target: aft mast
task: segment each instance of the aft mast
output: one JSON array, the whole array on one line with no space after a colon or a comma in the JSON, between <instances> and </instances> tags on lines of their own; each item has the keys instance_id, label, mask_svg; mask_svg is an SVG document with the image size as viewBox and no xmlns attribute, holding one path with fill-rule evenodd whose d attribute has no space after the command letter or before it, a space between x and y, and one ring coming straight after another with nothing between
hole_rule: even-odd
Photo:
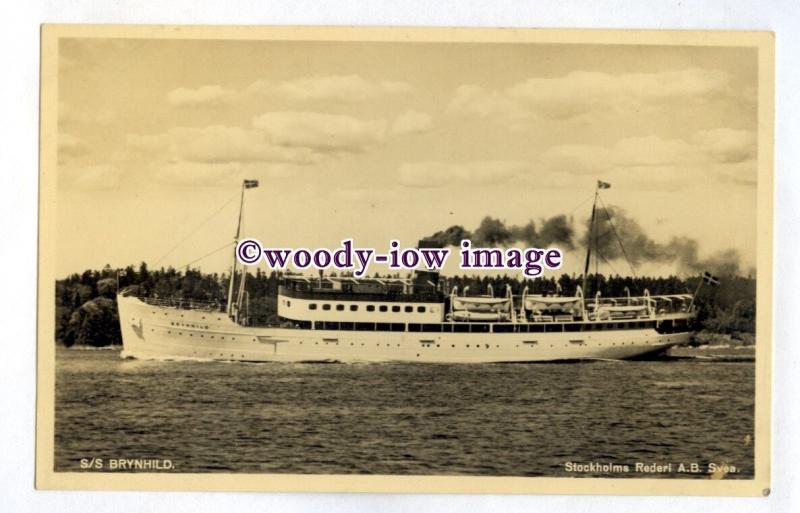
<instances>
[{"instance_id":1,"label":"aft mast","mask_svg":"<svg viewBox=\"0 0 800 513\"><path fill-rule=\"evenodd\" d=\"M587 247L582 284L582 291L587 295L589 291L588 286L588 276L591 259L591 249L593 240L595 245L595 257L596 267L599 256L598 253L598 235L596 232L597 204L600 198L599 194L599 190L604 189L609 189L612 184L598 180L596 186L594 198L587 239ZM609 216L607 210L606 212L607 217ZM612 222L609 217L609 223ZM595 274L598 274L596 269Z\"/></svg>"},{"instance_id":2,"label":"aft mast","mask_svg":"<svg viewBox=\"0 0 800 513\"><path fill-rule=\"evenodd\" d=\"M227 315L237 321L240 309L244 287L245 274L246 269L243 268L239 291L236 306L234 309L233 297L234 283L237 266L236 249L235 245L228 292ZM251 180L245 179L242 184L240 206L237 228L234 241L237 245L241 235L244 195L245 190L258 187L259 183L258 180Z\"/></svg>"},{"instance_id":3,"label":"aft mast","mask_svg":"<svg viewBox=\"0 0 800 513\"><path fill-rule=\"evenodd\" d=\"M599 186L600 182L598 180L598 185L595 192L589 227L589 232L587 238L587 247L582 284L582 290L588 293L587 283L588 281L588 274L591 256L591 246L593 237L597 203L599 192Z\"/></svg>"}]
</instances>

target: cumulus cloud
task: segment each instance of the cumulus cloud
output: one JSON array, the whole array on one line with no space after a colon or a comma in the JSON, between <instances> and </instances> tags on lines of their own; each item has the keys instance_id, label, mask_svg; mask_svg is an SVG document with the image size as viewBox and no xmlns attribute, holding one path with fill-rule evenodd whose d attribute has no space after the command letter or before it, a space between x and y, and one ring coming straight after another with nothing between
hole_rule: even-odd
<instances>
[{"instance_id":1,"label":"cumulus cloud","mask_svg":"<svg viewBox=\"0 0 800 513\"><path fill-rule=\"evenodd\" d=\"M304 147L319 151L348 152L363 152L368 148L383 141L385 136L387 123L384 119L364 120L350 116L308 112L283 111L266 113L255 118L253 122L254 128L264 133L273 144L286 147Z\"/></svg>"},{"instance_id":2,"label":"cumulus cloud","mask_svg":"<svg viewBox=\"0 0 800 513\"><path fill-rule=\"evenodd\" d=\"M566 144L550 147L530 162L510 161L489 161L465 163L421 162L403 164L398 171L398 182L406 187L433 188L451 184L480 185L502 182L514 179L522 183L539 186L543 184L570 186L576 180L585 180L587 176L603 176L609 179L623 179L629 182L635 181L641 188L674 189L700 179L706 180L712 177L725 181L746 185L754 185L758 168L755 163L755 134L747 131L726 129L715 129L698 132L687 139L666 139L653 135L620 139L613 145Z\"/></svg>"},{"instance_id":3,"label":"cumulus cloud","mask_svg":"<svg viewBox=\"0 0 800 513\"><path fill-rule=\"evenodd\" d=\"M476 85L462 85L456 89L454 97L448 105L448 111L452 113L461 113L483 118L492 116L511 117L521 114L522 109L520 105L503 92L493 91L488 91L483 88Z\"/></svg>"},{"instance_id":4,"label":"cumulus cloud","mask_svg":"<svg viewBox=\"0 0 800 513\"><path fill-rule=\"evenodd\" d=\"M551 147L538 157L543 170L580 175L600 174L615 171L627 171L639 176L646 175L647 180L655 179L654 184L662 185L666 182L685 180L713 173L721 178L744 183L755 183L755 133L748 131L722 128L697 132L688 141L681 139L664 139L654 135L622 139L610 146L570 144Z\"/></svg>"},{"instance_id":5,"label":"cumulus cloud","mask_svg":"<svg viewBox=\"0 0 800 513\"><path fill-rule=\"evenodd\" d=\"M373 99L383 96L409 93L412 89L410 84L403 82L367 80L358 75L333 75L299 79L281 82L272 87L265 83L255 89L263 92L280 94L291 99L300 100L322 100L355 103Z\"/></svg>"},{"instance_id":6,"label":"cumulus cloud","mask_svg":"<svg viewBox=\"0 0 800 513\"><path fill-rule=\"evenodd\" d=\"M674 70L651 73L632 73L612 74L600 72L574 71L562 77L548 78L533 78L514 84L501 91L488 91L474 85L463 85L456 90L448 108L450 112L483 117L495 116L505 119L519 120L534 116L553 119L568 119L597 111L617 112L657 107L676 102L700 104L732 94L727 73L720 70L693 68L685 70Z\"/></svg>"},{"instance_id":7,"label":"cumulus cloud","mask_svg":"<svg viewBox=\"0 0 800 513\"><path fill-rule=\"evenodd\" d=\"M128 141L131 146L145 149L154 152L166 152L171 160L183 160L191 162L220 163L233 162L277 162L312 163L318 160L313 151L301 148L287 148L272 144L264 134L254 130L231 126L210 126L208 127L176 127L163 134L138 136L129 136Z\"/></svg>"},{"instance_id":8,"label":"cumulus cloud","mask_svg":"<svg viewBox=\"0 0 800 513\"><path fill-rule=\"evenodd\" d=\"M474 185L489 185L506 181L530 168L530 163L513 161L479 161L455 164L431 161L402 164L398 170L398 181L402 186L417 188L435 188L453 184Z\"/></svg>"},{"instance_id":9,"label":"cumulus cloud","mask_svg":"<svg viewBox=\"0 0 800 513\"><path fill-rule=\"evenodd\" d=\"M414 110L410 110L396 117L390 129L392 133L398 135L415 134L427 132L432 127L432 118L429 114L420 112Z\"/></svg>"},{"instance_id":10,"label":"cumulus cloud","mask_svg":"<svg viewBox=\"0 0 800 513\"><path fill-rule=\"evenodd\" d=\"M746 130L738 130L727 128L720 128L699 132L694 137L694 141L705 148L708 153L714 157L717 161L725 163L736 163L745 161L756 158L756 136L755 132Z\"/></svg>"},{"instance_id":11,"label":"cumulus cloud","mask_svg":"<svg viewBox=\"0 0 800 513\"><path fill-rule=\"evenodd\" d=\"M169 103L176 106L218 105L260 96L280 98L299 102L316 101L336 102L353 104L387 97L407 94L414 90L408 82L384 80L369 80L357 75L352 75L335 75L300 78L273 83L267 80L258 80L241 89L231 89L216 85L206 85L195 88L180 88L170 91L167 96Z\"/></svg>"},{"instance_id":12,"label":"cumulus cloud","mask_svg":"<svg viewBox=\"0 0 800 513\"><path fill-rule=\"evenodd\" d=\"M128 134L124 161L146 166L157 180L174 184L216 185L247 174L273 178L286 178L292 176L300 167L319 163L337 158L344 154L362 152L383 142L387 129L386 120L366 120L348 116L317 113L288 111L266 113L253 119L250 127L216 125L201 127L175 127L161 133L151 134Z\"/></svg>"},{"instance_id":13,"label":"cumulus cloud","mask_svg":"<svg viewBox=\"0 0 800 513\"><path fill-rule=\"evenodd\" d=\"M167 99L170 104L180 107L206 105L221 105L229 102L235 97L235 92L224 88L219 85L206 85L196 88L178 88L171 91L167 94Z\"/></svg>"}]
</instances>

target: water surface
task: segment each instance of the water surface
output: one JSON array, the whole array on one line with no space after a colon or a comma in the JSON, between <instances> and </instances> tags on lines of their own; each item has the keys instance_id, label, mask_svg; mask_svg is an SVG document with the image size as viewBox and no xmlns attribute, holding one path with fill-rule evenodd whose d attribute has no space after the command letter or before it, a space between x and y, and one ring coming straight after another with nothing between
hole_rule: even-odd
<instances>
[{"instance_id":1,"label":"water surface","mask_svg":"<svg viewBox=\"0 0 800 513\"><path fill-rule=\"evenodd\" d=\"M79 471L81 458L168 458L179 472L489 475L506 476L707 477L708 462L735 464L738 470L726 478L753 478L754 367L752 362L645 361L537 364L440 365L422 364L253 364L210 362L163 362L120 359L118 351L57 350L55 466L58 471ZM630 472L567 472L566 462L630 465ZM673 470L653 475L634 472L635 463L673 463ZM677 463L700 463L700 473L678 473Z\"/></svg>"}]
</instances>

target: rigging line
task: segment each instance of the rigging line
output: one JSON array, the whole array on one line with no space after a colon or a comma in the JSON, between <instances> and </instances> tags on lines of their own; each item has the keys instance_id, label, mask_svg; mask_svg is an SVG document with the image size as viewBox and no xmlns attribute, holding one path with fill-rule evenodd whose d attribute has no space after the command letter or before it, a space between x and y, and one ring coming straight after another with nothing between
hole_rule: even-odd
<instances>
[{"instance_id":1,"label":"rigging line","mask_svg":"<svg viewBox=\"0 0 800 513\"><path fill-rule=\"evenodd\" d=\"M179 267L178 269L189 268L189 266L212 255L229 247L237 243L237 241L232 241L220 247L184 265Z\"/></svg>"},{"instance_id":2,"label":"rigging line","mask_svg":"<svg viewBox=\"0 0 800 513\"><path fill-rule=\"evenodd\" d=\"M569 216L576 212L578 209L585 205L588 201L592 199L594 195L594 193L593 193L585 199L579 204L569 212L565 216Z\"/></svg>"},{"instance_id":3,"label":"rigging line","mask_svg":"<svg viewBox=\"0 0 800 513\"><path fill-rule=\"evenodd\" d=\"M627 262L628 263L635 278L638 277L634 266L631 260L628 256L624 246L621 239L618 234L615 226L611 219L611 217L605 204L601 198L599 198L604 211L614 234L619 244L623 254Z\"/></svg>"},{"instance_id":4,"label":"rigging line","mask_svg":"<svg viewBox=\"0 0 800 513\"><path fill-rule=\"evenodd\" d=\"M238 192L229 198L215 211L198 225L177 243L156 261L153 267L156 267L160 263L176 249L193 235L209 221L226 207L240 194Z\"/></svg>"},{"instance_id":5,"label":"rigging line","mask_svg":"<svg viewBox=\"0 0 800 513\"><path fill-rule=\"evenodd\" d=\"M619 274L609 260L608 260L603 256L598 253L597 255L608 265L615 274L619 276Z\"/></svg>"}]
</instances>

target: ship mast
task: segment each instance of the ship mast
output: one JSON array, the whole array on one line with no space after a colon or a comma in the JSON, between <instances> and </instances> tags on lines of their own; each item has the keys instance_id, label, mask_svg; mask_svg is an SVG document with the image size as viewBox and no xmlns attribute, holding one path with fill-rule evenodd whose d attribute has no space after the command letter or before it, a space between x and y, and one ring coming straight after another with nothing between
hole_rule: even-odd
<instances>
[{"instance_id":1,"label":"ship mast","mask_svg":"<svg viewBox=\"0 0 800 513\"><path fill-rule=\"evenodd\" d=\"M227 314L230 317L238 318L238 314L241 307L242 296L244 288L244 283L246 270L243 266L242 278L240 284L240 289L238 295L236 308L234 313L233 298L234 283L237 266L236 249L241 233L244 198L244 193L246 189L258 187L258 180L249 180L245 179L242 184L239 215L236 233L234 240L234 252L228 291Z\"/></svg>"},{"instance_id":2,"label":"ship mast","mask_svg":"<svg viewBox=\"0 0 800 513\"><path fill-rule=\"evenodd\" d=\"M597 202L599 194L599 187L600 183L598 180L598 185L595 191L594 199L590 221L589 228L589 232L587 238L587 247L584 270L583 274L582 287L584 294L588 294L588 290L587 286L589 269L591 256L591 244L592 244L596 214Z\"/></svg>"}]
</instances>

